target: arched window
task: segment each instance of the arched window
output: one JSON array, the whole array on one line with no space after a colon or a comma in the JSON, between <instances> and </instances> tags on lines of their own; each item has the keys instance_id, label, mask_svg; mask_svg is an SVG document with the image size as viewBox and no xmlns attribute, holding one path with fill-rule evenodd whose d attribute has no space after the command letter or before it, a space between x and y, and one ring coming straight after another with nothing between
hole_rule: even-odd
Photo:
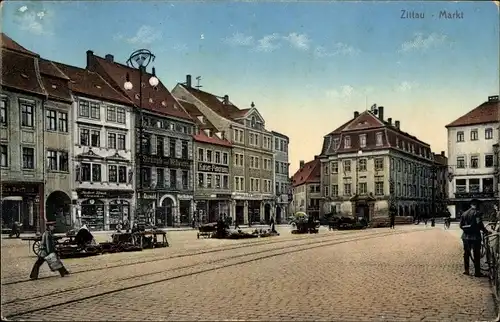
<instances>
[{"instance_id":1,"label":"arched window","mask_svg":"<svg viewBox=\"0 0 500 322\"><path fill-rule=\"evenodd\" d=\"M104 230L104 204L101 200L95 199L87 199L82 202L81 207L81 224L83 225L85 224L92 232L92 230L96 231L100 231Z\"/></svg>"},{"instance_id":2,"label":"arched window","mask_svg":"<svg viewBox=\"0 0 500 322\"><path fill-rule=\"evenodd\" d=\"M109 208L109 230L115 230L117 225L124 222L125 218L130 224L130 205L128 201L119 199L110 201Z\"/></svg>"}]
</instances>

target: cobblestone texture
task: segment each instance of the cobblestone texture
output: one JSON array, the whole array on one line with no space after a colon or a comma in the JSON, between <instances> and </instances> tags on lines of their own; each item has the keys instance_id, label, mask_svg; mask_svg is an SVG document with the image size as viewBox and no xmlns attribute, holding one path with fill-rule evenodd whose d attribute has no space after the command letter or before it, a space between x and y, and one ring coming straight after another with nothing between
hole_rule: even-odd
<instances>
[{"instance_id":1,"label":"cobblestone texture","mask_svg":"<svg viewBox=\"0 0 500 322\"><path fill-rule=\"evenodd\" d=\"M43 279L39 281L2 286L2 315L9 315L75 299L75 302L14 317L24 320L254 320L397 321L462 321L493 320L495 309L488 281L461 275L461 244L454 229L447 232L440 228L401 226L391 233L389 228L350 232L323 232L318 236L291 236L286 233L269 241L283 239L283 243L263 244L216 253L164 260L72 275L64 279L58 278ZM108 255L105 259L108 263L117 261L136 260L142 256L169 256L175 252L190 252L211 247L225 247L229 244L242 243L250 241L226 241L215 246L212 240L189 240L186 233L186 242L192 242L191 247L183 246L138 253ZM332 245L286 254L282 253L317 246L309 243L327 240ZM81 261L100 261L94 258L65 261L69 269L76 269ZM16 271L14 257L10 257L10 269L2 267L2 274ZM283 255L236 265L244 261L277 254ZM114 291L109 294L87 299L78 300L85 296L101 294L106 291ZM8 303L11 301L46 295L38 299ZM382 237L355 241L348 241L358 237L370 238L374 235ZM144 283L152 284L123 290ZM16 252L7 252L9 256L15 256ZM189 276L179 276L199 272Z\"/></svg>"}]
</instances>

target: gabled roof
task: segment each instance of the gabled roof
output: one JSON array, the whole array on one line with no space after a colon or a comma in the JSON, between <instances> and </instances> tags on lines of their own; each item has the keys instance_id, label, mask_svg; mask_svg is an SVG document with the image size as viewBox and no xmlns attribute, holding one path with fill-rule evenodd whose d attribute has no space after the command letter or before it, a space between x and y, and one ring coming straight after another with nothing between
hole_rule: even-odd
<instances>
[{"instance_id":1,"label":"gabled roof","mask_svg":"<svg viewBox=\"0 0 500 322\"><path fill-rule=\"evenodd\" d=\"M112 62L88 52L87 55L90 55L91 65L86 67L98 73L112 85L115 89L119 90L127 96L137 107L142 103L143 108L152 112L167 116L175 117L186 120L193 122L192 119L184 110L160 80L156 89L149 85L149 80L153 75L144 71L142 75L142 80L140 80L140 70L129 67L120 63ZM129 75L129 79L133 86L132 90L125 90L124 86L127 74ZM139 101L139 97L140 83L144 85L142 89L142 102Z\"/></svg>"},{"instance_id":2,"label":"gabled roof","mask_svg":"<svg viewBox=\"0 0 500 322\"><path fill-rule=\"evenodd\" d=\"M198 142L228 147L231 147L232 145L228 140L219 138L218 136L213 134L209 136L203 131L205 130L200 130L198 134L193 135L193 139Z\"/></svg>"},{"instance_id":3,"label":"gabled roof","mask_svg":"<svg viewBox=\"0 0 500 322\"><path fill-rule=\"evenodd\" d=\"M19 53L36 57L39 57L39 55L25 48L18 43L16 42L4 33L2 31L1 36L1 47Z\"/></svg>"},{"instance_id":4,"label":"gabled roof","mask_svg":"<svg viewBox=\"0 0 500 322\"><path fill-rule=\"evenodd\" d=\"M124 95L117 91L98 74L85 69L56 62L52 63L65 74L70 80L69 85L71 90L79 95L88 96L106 101L109 101L130 106L134 103Z\"/></svg>"},{"instance_id":5,"label":"gabled roof","mask_svg":"<svg viewBox=\"0 0 500 322\"><path fill-rule=\"evenodd\" d=\"M469 112L447 125L446 124L446 128L452 127L467 126L491 123L495 123L500 121L500 104L498 100L498 96L493 96L489 98L489 101L483 103Z\"/></svg>"},{"instance_id":6,"label":"gabled roof","mask_svg":"<svg viewBox=\"0 0 500 322\"><path fill-rule=\"evenodd\" d=\"M295 187L308 183L319 183L321 174L321 166L319 157L313 160L308 162L293 175L292 180L292 186Z\"/></svg>"},{"instance_id":7,"label":"gabled roof","mask_svg":"<svg viewBox=\"0 0 500 322\"><path fill-rule=\"evenodd\" d=\"M343 129L347 126L353 121L356 119L354 118L351 119L337 128L333 131L328 134L329 135L336 134L340 134Z\"/></svg>"},{"instance_id":8,"label":"gabled roof","mask_svg":"<svg viewBox=\"0 0 500 322\"><path fill-rule=\"evenodd\" d=\"M249 108L245 109L242 109L233 113L231 113L231 117L235 119L243 118L244 117L248 114L251 109Z\"/></svg>"},{"instance_id":9,"label":"gabled roof","mask_svg":"<svg viewBox=\"0 0 500 322\"><path fill-rule=\"evenodd\" d=\"M2 86L16 90L32 93L32 94L46 96L47 94L41 82L40 76L37 72L38 66L38 60L37 56L30 55L26 55L17 51L13 51L2 48L1 51L1 59L2 63L0 83Z\"/></svg>"},{"instance_id":10,"label":"gabled roof","mask_svg":"<svg viewBox=\"0 0 500 322\"><path fill-rule=\"evenodd\" d=\"M48 93L50 98L61 100L67 102L72 102L72 96L70 91L69 82L69 78L50 61L45 59L40 58L39 61L39 70L43 84L45 89Z\"/></svg>"},{"instance_id":11,"label":"gabled roof","mask_svg":"<svg viewBox=\"0 0 500 322\"><path fill-rule=\"evenodd\" d=\"M182 106L187 113L191 116L198 128L203 129L212 129L216 131L217 130L215 127L203 114L195 105L183 100L179 99L178 100L178 101ZM203 118L203 123L198 117L200 116L204 117Z\"/></svg>"},{"instance_id":12,"label":"gabled roof","mask_svg":"<svg viewBox=\"0 0 500 322\"><path fill-rule=\"evenodd\" d=\"M368 111L363 111L359 116L354 119L344 127L341 131L342 132L357 130L362 130L383 127L384 123L372 113Z\"/></svg>"},{"instance_id":13,"label":"gabled roof","mask_svg":"<svg viewBox=\"0 0 500 322\"><path fill-rule=\"evenodd\" d=\"M242 113L246 113L241 110L229 101L228 104L224 104L223 98L207 92L191 87L189 87L184 84L179 83L178 85L182 87L202 102L209 108L219 115L227 119L232 120L236 118L240 118Z\"/></svg>"}]
</instances>

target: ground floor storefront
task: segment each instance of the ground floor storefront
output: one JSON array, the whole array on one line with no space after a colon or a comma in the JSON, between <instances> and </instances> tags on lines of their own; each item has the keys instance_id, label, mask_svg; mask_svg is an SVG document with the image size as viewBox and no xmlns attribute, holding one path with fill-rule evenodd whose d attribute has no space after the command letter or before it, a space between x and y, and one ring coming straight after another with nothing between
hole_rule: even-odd
<instances>
[{"instance_id":1,"label":"ground floor storefront","mask_svg":"<svg viewBox=\"0 0 500 322\"><path fill-rule=\"evenodd\" d=\"M233 222L240 224L250 225L262 223L263 224L269 224L272 218L275 220L275 212L276 210L275 205L275 201L272 199L244 199L240 197L233 198L231 204L231 211Z\"/></svg>"},{"instance_id":2,"label":"ground floor storefront","mask_svg":"<svg viewBox=\"0 0 500 322\"><path fill-rule=\"evenodd\" d=\"M138 205L136 215L134 222L138 224L150 224L159 228L172 227L188 226L192 224L193 213L195 209L193 195L191 194L181 194L168 191L150 191L148 192L140 193L137 203Z\"/></svg>"},{"instance_id":3,"label":"ground floor storefront","mask_svg":"<svg viewBox=\"0 0 500 322\"><path fill-rule=\"evenodd\" d=\"M43 205L44 187L43 183L15 182L11 183L6 182L1 184L1 202L2 224L2 228L11 228L14 222L22 223L22 231L29 232L43 231L42 227L44 222L44 216L45 214Z\"/></svg>"},{"instance_id":4,"label":"ground floor storefront","mask_svg":"<svg viewBox=\"0 0 500 322\"><path fill-rule=\"evenodd\" d=\"M133 220L133 215L135 206L134 193L132 190L109 190L87 189L76 189L74 196L73 219L75 228L85 225L92 231L116 230L118 224L131 223Z\"/></svg>"},{"instance_id":5,"label":"ground floor storefront","mask_svg":"<svg viewBox=\"0 0 500 322\"><path fill-rule=\"evenodd\" d=\"M448 206L448 210L451 214L451 218L459 219L464 212L470 208L471 204L472 198L465 198L463 199L454 199L450 200L450 202ZM498 207L498 198L477 198L480 203L479 210L482 215L484 220L489 220L490 216L492 218L496 217L496 211L495 206Z\"/></svg>"},{"instance_id":6,"label":"ground floor storefront","mask_svg":"<svg viewBox=\"0 0 500 322\"><path fill-rule=\"evenodd\" d=\"M277 203L275 206L276 210L275 211L275 218L276 224L284 224L288 223L289 213L289 204L287 203Z\"/></svg>"},{"instance_id":7,"label":"ground floor storefront","mask_svg":"<svg viewBox=\"0 0 500 322\"><path fill-rule=\"evenodd\" d=\"M231 211L231 203L232 203L230 194L214 194L209 196L203 195L196 195L194 203L195 211L191 218L191 222L194 218L195 225L204 224L208 223L215 222L220 218L224 218L228 217L233 218L233 214Z\"/></svg>"}]
</instances>

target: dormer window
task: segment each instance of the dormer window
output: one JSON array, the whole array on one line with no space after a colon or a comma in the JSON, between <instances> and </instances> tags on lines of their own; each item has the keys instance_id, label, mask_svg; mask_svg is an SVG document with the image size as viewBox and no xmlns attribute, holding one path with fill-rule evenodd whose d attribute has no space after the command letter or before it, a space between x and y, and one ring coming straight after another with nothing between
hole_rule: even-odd
<instances>
[{"instance_id":1,"label":"dormer window","mask_svg":"<svg viewBox=\"0 0 500 322\"><path fill-rule=\"evenodd\" d=\"M198 116L198 120L203 124L205 124L204 116L203 115L199 115L201 116Z\"/></svg>"},{"instance_id":2,"label":"dormer window","mask_svg":"<svg viewBox=\"0 0 500 322\"><path fill-rule=\"evenodd\" d=\"M256 121L255 116L252 116L251 121L251 127L254 128L256 127Z\"/></svg>"},{"instance_id":3,"label":"dormer window","mask_svg":"<svg viewBox=\"0 0 500 322\"><path fill-rule=\"evenodd\" d=\"M382 132L378 132L377 134L376 132L376 146L381 146L383 145L383 141Z\"/></svg>"},{"instance_id":4,"label":"dormer window","mask_svg":"<svg viewBox=\"0 0 500 322\"><path fill-rule=\"evenodd\" d=\"M218 138L221 139L222 139L222 133L221 132L217 132L215 133Z\"/></svg>"},{"instance_id":5,"label":"dormer window","mask_svg":"<svg viewBox=\"0 0 500 322\"><path fill-rule=\"evenodd\" d=\"M361 148L367 147L366 146L366 134L362 134L360 135L359 136L359 143Z\"/></svg>"},{"instance_id":6,"label":"dormer window","mask_svg":"<svg viewBox=\"0 0 500 322\"><path fill-rule=\"evenodd\" d=\"M334 147L335 150L339 148L340 144L340 142L339 138L335 138L333 141Z\"/></svg>"},{"instance_id":7,"label":"dormer window","mask_svg":"<svg viewBox=\"0 0 500 322\"><path fill-rule=\"evenodd\" d=\"M351 141L350 136L346 136L344 139L344 148L351 148Z\"/></svg>"},{"instance_id":8,"label":"dormer window","mask_svg":"<svg viewBox=\"0 0 500 322\"><path fill-rule=\"evenodd\" d=\"M204 129L205 134L209 137L213 136L212 135L211 130L209 129Z\"/></svg>"}]
</instances>

